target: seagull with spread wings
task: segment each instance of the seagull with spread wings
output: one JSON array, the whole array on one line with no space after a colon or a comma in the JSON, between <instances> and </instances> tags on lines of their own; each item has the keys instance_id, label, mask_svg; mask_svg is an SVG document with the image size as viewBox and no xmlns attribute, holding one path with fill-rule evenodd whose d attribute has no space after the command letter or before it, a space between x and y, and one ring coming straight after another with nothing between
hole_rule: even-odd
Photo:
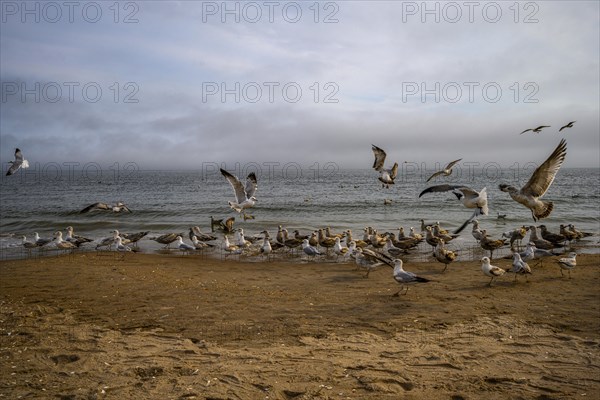
<instances>
[{"instance_id":1,"label":"seagull with spread wings","mask_svg":"<svg viewBox=\"0 0 600 400\"><path fill-rule=\"evenodd\" d=\"M447 176L451 175L452 171L452 169L456 164L462 160L462 158L457 160L456 160L449 163L445 168L441 170L436 172L429 177L426 182L428 182L437 176L442 175Z\"/></svg>"},{"instance_id":2,"label":"seagull with spread wings","mask_svg":"<svg viewBox=\"0 0 600 400\"><path fill-rule=\"evenodd\" d=\"M523 131L519 134L522 134L526 132L530 131L534 133L540 133L543 128L546 128L551 126L546 126L542 125L535 128L530 128Z\"/></svg>"},{"instance_id":3,"label":"seagull with spread wings","mask_svg":"<svg viewBox=\"0 0 600 400\"><path fill-rule=\"evenodd\" d=\"M28 161L24 159L21 150L17 147L14 154L16 160L7 162L11 165L7 171L6 176L8 176L12 175L16 172L21 168L26 168L30 167Z\"/></svg>"},{"instance_id":4,"label":"seagull with spread wings","mask_svg":"<svg viewBox=\"0 0 600 400\"><path fill-rule=\"evenodd\" d=\"M233 188L236 199L234 202L230 201L228 203L231 208L245 217L246 215L244 211L245 209L253 207L258 199L254 195L257 189L257 179L254 171L247 176L245 187L237 177L228 172L223 169L220 169L221 174L225 177Z\"/></svg>"},{"instance_id":5,"label":"seagull with spread wings","mask_svg":"<svg viewBox=\"0 0 600 400\"><path fill-rule=\"evenodd\" d=\"M512 199L530 209L533 217L534 221L548 217L551 213L554 206L552 202L539 200L547 191L554 180L557 173L564 161L567 151L566 142L563 138L551 155L536 169L526 185L519 189L507 184L499 184L499 190L509 193Z\"/></svg>"},{"instance_id":6,"label":"seagull with spread wings","mask_svg":"<svg viewBox=\"0 0 600 400\"><path fill-rule=\"evenodd\" d=\"M574 123L577 121L572 121L563 126L559 129L559 132L566 128L572 128Z\"/></svg>"},{"instance_id":7,"label":"seagull with spread wings","mask_svg":"<svg viewBox=\"0 0 600 400\"><path fill-rule=\"evenodd\" d=\"M489 209L488 210L487 193L485 186L481 191L478 192L470 188L463 185L451 185L445 184L443 185L438 185L427 188L420 193L419 197L420 197L427 193L451 191L463 204L467 208L475 209L475 211L471 217L460 227L453 233L457 234L460 233L473 219L480 215L488 215Z\"/></svg>"},{"instance_id":8,"label":"seagull with spread wings","mask_svg":"<svg viewBox=\"0 0 600 400\"><path fill-rule=\"evenodd\" d=\"M396 178L398 169L398 164L399 163L395 162L391 169L385 169L384 166L386 155L385 151L378 147L372 144L372 150L375 157L373 165L373 168L380 173L379 179L382 183L382 187L387 188L395 183L394 180Z\"/></svg>"}]
</instances>

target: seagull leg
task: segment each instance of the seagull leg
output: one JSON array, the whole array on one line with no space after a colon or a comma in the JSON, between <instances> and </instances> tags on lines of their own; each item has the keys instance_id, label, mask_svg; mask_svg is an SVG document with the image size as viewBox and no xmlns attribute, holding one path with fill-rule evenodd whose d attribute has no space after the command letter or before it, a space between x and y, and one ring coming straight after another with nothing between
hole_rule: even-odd
<instances>
[{"instance_id":1,"label":"seagull leg","mask_svg":"<svg viewBox=\"0 0 600 400\"><path fill-rule=\"evenodd\" d=\"M407 293L410 287L408 286L406 286L406 291L405 289L404 295L407 295Z\"/></svg>"},{"instance_id":2,"label":"seagull leg","mask_svg":"<svg viewBox=\"0 0 600 400\"><path fill-rule=\"evenodd\" d=\"M490 287L492 286L492 282L494 279L494 278L493 276L488 284L489 288Z\"/></svg>"}]
</instances>

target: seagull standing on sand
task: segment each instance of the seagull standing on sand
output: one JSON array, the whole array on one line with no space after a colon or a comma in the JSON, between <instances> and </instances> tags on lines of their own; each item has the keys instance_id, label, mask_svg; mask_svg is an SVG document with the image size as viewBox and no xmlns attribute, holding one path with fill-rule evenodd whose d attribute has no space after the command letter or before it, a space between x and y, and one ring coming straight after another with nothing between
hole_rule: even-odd
<instances>
[{"instance_id":1,"label":"seagull standing on sand","mask_svg":"<svg viewBox=\"0 0 600 400\"><path fill-rule=\"evenodd\" d=\"M570 273L572 269L574 269L577 263L576 262L576 258L577 254L574 252L570 252L566 258L562 258L558 260L558 263L561 269L561 275L564 276L563 270L567 270L568 271L569 279L571 279Z\"/></svg>"},{"instance_id":2,"label":"seagull standing on sand","mask_svg":"<svg viewBox=\"0 0 600 400\"><path fill-rule=\"evenodd\" d=\"M463 204L467 208L475 209L475 211L471 217L460 227L454 232L455 234L459 233L475 218L480 215L488 215L489 209L488 210L487 194L485 186L479 193L468 187L460 185L452 185L444 184L442 185L438 185L427 188L420 193L419 198L427 193L436 192L452 191L456 196Z\"/></svg>"},{"instance_id":3,"label":"seagull standing on sand","mask_svg":"<svg viewBox=\"0 0 600 400\"><path fill-rule=\"evenodd\" d=\"M519 253L515 252L514 254L513 252L513 261L512 268L511 272L515 273L515 279L514 279L516 282L518 274L524 274L526 277L527 282L528 280L527 274L531 274L531 269L529 265L524 261L522 259Z\"/></svg>"},{"instance_id":4,"label":"seagull standing on sand","mask_svg":"<svg viewBox=\"0 0 600 400\"><path fill-rule=\"evenodd\" d=\"M375 157L374 162L372 168L373 168L380 173L379 180L382 184L382 187L387 188L395 183L394 180L396 178L398 169L398 164L396 161L391 169L385 169L384 166L386 155L385 151L378 147L372 144L372 150Z\"/></svg>"},{"instance_id":5,"label":"seagull standing on sand","mask_svg":"<svg viewBox=\"0 0 600 400\"><path fill-rule=\"evenodd\" d=\"M177 236L176 240L177 240L176 246L183 254L188 253L196 250L196 247L185 243L184 244L182 236Z\"/></svg>"},{"instance_id":6,"label":"seagull standing on sand","mask_svg":"<svg viewBox=\"0 0 600 400\"><path fill-rule=\"evenodd\" d=\"M8 176L12 175L16 172L21 168L26 168L30 167L28 161L24 159L21 150L17 147L14 154L16 160L7 162L11 165L7 171L6 176Z\"/></svg>"},{"instance_id":7,"label":"seagull standing on sand","mask_svg":"<svg viewBox=\"0 0 600 400\"><path fill-rule=\"evenodd\" d=\"M572 121L563 126L559 129L559 132L566 128L572 128L574 123L577 121Z\"/></svg>"},{"instance_id":8,"label":"seagull standing on sand","mask_svg":"<svg viewBox=\"0 0 600 400\"><path fill-rule=\"evenodd\" d=\"M410 288L406 285L418 283L426 283L430 281L429 279L420 277L413 273L403 269L403 261L400 259L396 259L392 261L394 265L393 274L395 281L401 284L400 290L393 295L395 297L399 295L402 290L406 287L404 294L405 296Z\"/></svg>"},{"instance_id":9,"label":"seagull standing on sand","mask_svg":"<svg viewBox=\"0 0 600 400\"><path fill-rule=\"evenodd\" d=\"M491 286L493 280L497 277L504 275L506 271L504 269L494 266L490 264L490 259L487 257L483 257L481 260L482 264L481 267L482 271L486 276L491 277L491 279L487 286Z\"/></svg>"},{"instance_id":10,"label":"seagull standing on sand","mask_svg":"<svg viewBox=\"0 0 600 400\"><path fill-rule=\"evenodd\" d=\"M314 257L321 254L317 248L309 244L309 239L303 239L302 247L303 251L307 256L312 257Z\"/></svg>"},{"instance_id":11,"label":"seagull standing on sand","mask_svg":"<svg viewBox=\"0 0 600 400\"><path fill-rule=\"evenodd\" d=\"M66 241L63 240L61 231L56 231L54 235L54 244L56 248L63 250L72 250L77 248L78 247L74 244L70 242Z\"/></svg>"},{"instance_id":12,"label":"seagull standing on sand","mask_svg":"<svg viewBox=\"0 0 600 400\"><path fill-rule=\"evenodd\" d=\"M449 163L445 168L441 170L436 172L429 177L426 182L428 182L437 176L442 175L447 176L451 175L453 166L462 160L462 158L457 160L456 160Z\"/></svg>"},{"instance_id":13,"label":"seagull standing on sand","mask_svg":"<svg viewBox=\"0 0 600 400\"><path fill-rule=\"evenodd\" d=\"M233 188L236 200L235 202L228 201L228 203L231 208L237 212L240 213L246 218L244 210L253 207L258 199L254 195L257 189L257 179L255 173L253 172L248 175L246 181L246 185L244 186L237 177L222 169L220 169L221 174L225 177Z\"/></svg>"},{"instance_id":14,"label":"seagull standing on sand","mask_svg":"<svg viewBox=\"0 0 600 400\"><path fill-rule=\"evenodd\" d=\"M551 155L547 158L545 162L536 169L527 184L520 189L514 187L506 184L499 184L499 190L509 193L512 199L530 209L533 217L534 221L548 217L551 213L553 209L553 203L539 200L546 192L554 180L557 173L563 163L566 156L566 142L563 138Z\"/></svg>"}]
</instances>

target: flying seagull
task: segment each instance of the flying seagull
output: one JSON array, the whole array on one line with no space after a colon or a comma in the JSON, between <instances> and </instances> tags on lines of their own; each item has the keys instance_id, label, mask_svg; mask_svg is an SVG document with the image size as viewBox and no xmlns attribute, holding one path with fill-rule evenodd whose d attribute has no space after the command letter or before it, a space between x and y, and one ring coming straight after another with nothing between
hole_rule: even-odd
<instances>
[{"instance_id":1,"label":"flying seagull","mask_svg":"<svg viewBox=\"0 0 600 400\"><path fill-rule=\"evenodd\" d=\"M462 158L457 160L456 160L449 163L445 168L441 170L436 172L429 177L426 182L428 182L437 176L440 175L448 176L451 175L453 166L462 160Z\"/></svg>"},{"instance_id":2,"label":"flying seagull","mask_svg":"<svg viewBox=\"0 0 600 400\"><path fill-rule=\"evenodd\" d=\"M231 208L237 212L241 213L245 216L244 210L253 207L257 200L254 195L257 189L257 179L255 173L253 172L248 175L246 181L246 185L244 186L237 177L222 169L220 169L221 174L228 180L234 191L236 201L234 202L229 201L228 203Z\"/></svg>"},{"instance_id":3,"label":"flying seagull","mask_svg":"<svg viewBox=\"0 0 600 400\"><path fill-rule=\"evenodd\" d=\"M540 133L543 128L551 127L549 126L543 126L543 125L535 128L531 128L527 129L520 133L521 134L525 133L526 132L530 131L534 133Z\"/></svg>"},{"instance_id":4,"label":"flying seagull","mask_svg":"<svg viewBox=\"0 0 600 400\"><path fill-rule=\"evenodd\" d=\"M22 168L26 168L30 167L28 161L24 159L21 150L17 147L14 154L16 160L7 162L11 165L6 173L6 177L12 175L18 170L22 167Z\"/></svg>"},{"instance_id":5,"label":"flying seagull","mask_svg":"<svg viewBox=\"0 0 600 400\"><path fill-rule=\"evenodd\" d=\"M468 187L461 185L451 185L445 184L443 185L438 185L430 187L422 191L419 196L420 197L427 193L436 192L452 191L463 204L467 208L475 209L475 211L471 217L460 227L453 233L457 234L460 233L473 219L480 215L488 215L487 193L485 186L479 193Z\"/></svg>"},{"instance_id":6,"label":"flying seagull","mask_svg":"<svg viewBox=\"0 0 600 400\"><path fill-rule=\"evenodd\" d=\"M385 169L384 164L386 157L385 151L378 147L372 144L372 150L375 157L374 162L372 167L381 174L378 179L382 182L382 187L389 188L389 185L393 185L395 177L397 176L398 164L396 161L391 169Z\"/></svg>"},{"instance_id":7,"label":"flying seagull","mask_svg":"<svg viewBox=\"0 0 600 400\"><path fill-rule=\"evenodd\" d=\"M519 189L506 184L499 184L499 190L509 193L512 199L530 209L531 210L534 221L548 217L551 213L553 209L553 203L539 200L546 192L554 180L557 173L565 159L567 149L566 142L563 138L556 148L546 161L536 169L526 185Z\"/></svg>"},{"instance_id":8,"label":"flying seagull","mask_svg":"<svg viewBox=\"0 0 600 400\"><path fill-rule=\"evenodd\" d=\"M112 206L106 203L99 202L91 204L80 211L80 213L86 213L97 210L102 211L111 211L116 213L123 212L127 212L131 213L131 210L123 202L119 201L114 205Z\"/></svg>"},{"instance_id":9,"label":"flying seagull","mask_svg":"<svg viewBox=\"0 0 600 400\"><path fill-rule=\"evenodd\" d=\"M572 128L574 123L577 121L572 121L563 126L559 129L559 132L566 128Z\"/></svg>"}]
</instances>

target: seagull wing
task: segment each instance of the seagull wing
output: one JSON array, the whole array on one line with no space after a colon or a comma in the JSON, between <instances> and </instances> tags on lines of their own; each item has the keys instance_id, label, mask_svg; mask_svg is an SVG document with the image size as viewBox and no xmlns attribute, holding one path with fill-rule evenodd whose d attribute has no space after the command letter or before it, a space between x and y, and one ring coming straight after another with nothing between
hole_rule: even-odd
<instances>
[{"instance_id":1,"label":"seagull wing","mask_svg":"<svg viewBox=\"0 0 600 400\"><path fill-rule=\"evenodd\" d=\"M398 167L398 163L396 162L390 171L390 175L391 179L395 179L397 175Z\"/></svg>"},{"instance_id":2,"label":"seagull wing","mask_svg":"<svg viewBox=\"0 0 600 400\"><path fill-rule=\"evenodd\" d=\"M223 169L220 169L220 171L224 177L228 180L234 191L236 198L237 202L240 203L244 202L247 198L246 193L244 187L237 177L236 177Z\"/></svg>"},{"instance_id":3,"label":"seagull wing","mask_svg":"<svg viewBox=\"0 0 600 400\"><path fill-rule=\"evenodd\" d=\"M420 193L419 197L422 197L424 194L434 192L443 192L452 190L457 189L461 189L465 188L463 186L459 186L446 184L441 184L443 185L437 185L427 188Z\"/></svg>"},{"instance_id":4,"label":"seagull wing","mask_svg":"<svg viewBox=\"0 0 600 400\"><path fill-rule=\"evenodd\" d=\"M377 171L381 171L383 168L386 156L386 155L385 151L378 147L374 145L372 145L372 150L374 154L375 158L372 169L373 168Z\"/></svg>"},{"instance_id":5,"label":"seagull wing","mask_svg":"<svg viewBox=\"0 0 600 400\"><path fill-rule=\"evenodd\" d=\"M462 158L457 160L456 160L449 163L446 167L446 169L450 169L456 164L462 160Z\"/></svg>"},{"instance_id":6,"label":"seagull wing","mask_svg":"<svg viewBox=\"0 0 600 400\"><path fill-rule=\"evenodd\" d=\"M12 165L8 170L5 176L9 176L13 174L22 166L23 162L23 156L20 149L16 148L14 156L15 156L15 160L9 163L13 164Z\"/></svg>"},{"instance_id":7,"label":"seagull wing","mask_svg":"<svg viewBox=\"0 0 600 400\"><path fill-rule=\"evenodd\" d=\"M256 176L254 172L251 172L247 177L245 189L246 194L248 198L253 197L257 189L257 180Z\"/></svg>"},{"instance_id":8,"label":"seagull wing","mask_svg":"<svg viewBox=\"0 0 600 400\"><path fill-rule=\"evenodd\" d=\"M566 156L566 142L563 138L556 148L546 161L536 169L527 184L521 189L521 193L537 197L543 196L552 183Z\"/></svg>"},{"instance_id":9,"label":"seagull wing","mask_svg":"<svg viewBox=\"0 0 600 400\"><path fill-rule=\"evenodd\" d=\"M429 177L426 182L428 182L437 176L438 176L444 173L444 171L439 171L437 172L436 172Z\"/></svg>"},{"instance_id":10,"label":"seagull wing","mask_svg":"<svg viewBox=\"0 0 600 400\"><path fill-rule=\"evenodd\" d=\"M86 213L91 211L95 209L107 210L111 208L110 207L109 205L105 203L97 202L86 207L79 212L82 213Z\"/></svg>"},{"instance_id":11,"label":"seagull wing","mask_svg":"<svg viewBox=\"0 0 600 400\"><path fill-rule=\"evenodd\" d=\"M534 130L530 128L531 129L527 129L521 132L520 134L522 134L529 131L530 131Z\"/></svg>"}]
</instances>

